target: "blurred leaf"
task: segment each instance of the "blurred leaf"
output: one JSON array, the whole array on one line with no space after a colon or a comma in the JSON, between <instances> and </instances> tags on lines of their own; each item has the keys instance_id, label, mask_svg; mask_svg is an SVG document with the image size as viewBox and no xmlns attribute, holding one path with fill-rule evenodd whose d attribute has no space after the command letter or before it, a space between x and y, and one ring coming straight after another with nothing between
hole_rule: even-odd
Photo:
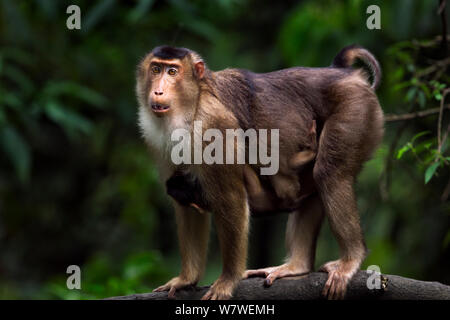
<instances>
[{"instance_id":1,"label":"blurred leaf","mask_svg":"<svg viewBox=\"0 0 450 320\"><path fill-rule=\"evenodd\" d=\"M80 131L85 134L89 134L92 129L92 124L90 121L73 111L65 108L56 101L49 101L45 107L45 111L48 117L54 121L62 126L66 131L69 136L72 136L74 130Z\"/></svg>"},{"instance_id":2,"label":"blurred leaf","mask_svg":"<svg viewBox=\"0 0 450 320\"><path fill-rule=\"evenodd\" d=\"M426 99L425 95L423 91L418 91L418 102L420 107L423 108L425 107L426 103Z\"/></svg>"},{"instance_id":3,"label":"blurred leaf","mask_svg":"<svg viewBox=\"0 0 450 320\"><path fill-rule=\"evenodd\" d=\"M31 42L31 35L34 33L30 30L30 26L26 18L20 8L19 1L12 1L4 0L0 2L2 9L2 25L6 27L6 34L9 40L16 42L23 43Z\"/></svg>"},{"instance_id":4,"label":"blurred leaf","mask_svg":"<svg viewBox=\"0 0 450 320\"><path fill-rule=\"evenodd\" d=\"M21 100L20 100L18 96L12 93L8 92L7 93L0 90L0 105L4 105L3 104L13 108L14 109L18 110L19 108L23 106L23 104Z\"/></svg>"},{"instance_id":5,"label":"blurred leaf","mask_svg":"<svg viewBox=\"0 0 450 320\"><path fill-rule=\"evenodd\" d=\"M3 150L9 158L12 165L15 169L18 177L21 182L25 182L28 181L29 177L31 161L31 155L28 144L16 130L16 129L10 126L7 126L0 129L0 136L1 146Z\"/></svg>"},{"instance_id":6,"label":"blurred leaf","mask_svg":"<svg viewBox=\"0 0 450 320\"><path fill-rule=\"evenodd\" d=\"M424 131L420 132L413 137L411 141L412 142L413 142L419 138L423 136L432 133L429 131Z\"/></svg>"},{"instance_id":7,"label":"blurred leaf","mask_svg":"<svg viewBox=\"0 0 450 320\"><path fill-rule=\"evenodd\" d=\"M2 108L0 108L0 127L2 127L6 121L6 116Z\"/></svg>"},{"instance_id":8,"label":"blurred leaf","mask_svg":"<svg viewBox=\"0 0 450 320\"><path fill-rule=\"evenodd\" d=\"M412 145L409 143L407 143L407 144L398 150L397 155L397 159L401 159L401 158L405 152L409 151L410 150Z\"/></svg>"},{"instance_id":9,"label":"blurred leaf","mask_svg":"<svg viewBox=\"0 0 450 320\"><path fill-rule=\"evenodd\" d=\"M432 147L435 142L435 138L431 138L433 139L429 139L420 143L415 146L415 152L418 154L424 151L429 151L431 147Z\"/></svg>"},{"instance_id":10,"label":"blurred leaf","mask_svg":"<svg viewBox=\"0 0 450 320\"><path fill-rule=\"evenodd\" d=\"M10 65L5 65L3 69L3 74L9 79L15 82L18 86L20 90L22 90L24 94L29 94L33 91L34 87L34 86L31 80L30 80L28 76L26 76L24 72L14 66L9 64Z\"/></svg>"},{"instance_id":11,"label":"blurred leaf","mask_svg":"<svg viewBox=\"0 0 450 320\"><path fill-rule=\"evenodd\" d=\"M87 13L85 18L82 17L82 21L81 28L82 32L86 34L100 22L102 18L106 16L108 12L112 9L116 2L115 0L101 0L103 1L98 1L96 5Z\"/></svg>"},{"instance_id":12,"label":"blurred leaf","mask_svg":"<svg viewBox=\"0 0 450 320\"><path fill-rule=\"evenodd\" d=\"M426 98L429 98L431 95L431 93L428 87L424 83L420 83L419 85L423 92L424 94L425 92Z\"/></svg>"},{"instance_id":13,"label":"blurred leaf","mask_svg":"<svg viewBox=\"0 0 450 320\"><path fill-rule=\"evenodd\" d=\"M428 167L425 173L425 184L427 184L431 179L435 173L438 166L439 166L439 162L435 162L437 163L434 163Z\"/></svg>"},{"instance_id":14,"label":"blurred leaf","mask_svg":"<svg viewBox=\"0 0 450 320\"><path fill-rule=\"evenodd\" d=\"M101 95L94 91L88 88L73 82L63 81L65 82L51 82L47 84L44 90L44 95L52 99L58 97L62 95L66 95L76 97L94 106L98 107L102 107L106 103L106 99Z\"/></svg>"},{"instance_id":15,"label":"blurred leaf","mask_svg":"<svg viewBox=\"0 0 450 320\"><path fill-rule=\"evenodd\" d=\"M396 91L400 90L411 85L410 81L406 81L404 82L398 83L393 86L393 90Z\"/></svg>"},{"instance_id":16,"label":"blurred leaf","mask_svg":"<svg viewBox=\"0 0 450 320\"><path fill-rule=\"evenodd\" d=\"M55 1L51 0L38 0L36 1L42 11L46 16L48 18L54 18L56 15L59 8L59 6L57 5L55 5Z\"/></svg>"},{"instance_id":17,"label":"blurred leaf","mask_svg":"<svg viewBox=\"0 0 450 320\"><path fill-rule=\"evenodd\" d=\"M214 27L210 22L206 21L201 21L201 20L197 18L198 19L193 19L185 22L185 27L190 30L194 33L198 35L202 36L212 42L216 39L218 39L220 34L219 30Z\"/></svg>"},{"instance_id":18,"label":"blurred leaf","mask_svg":"<svg viewBox=\"0 0 450 320\"><path fill-rule=\"evenodd\" d=\"M401 159L404 153L410 150L414 152L420 151L424 149L426 146L430 146L431 142L429 141L423 142L418 146L419 150L416 150L416 148L413 143L419 138L426 135L430 133L430 131L424 131L417 134L412 138L410 142L407 142L403 147L398 150L397 155L397 159Z\"/></svg>"},{"instance_id":19,"label":"blurred leaf","mask_svg":"<svg viewBox=\"0 0 450 320\"><path fill-rule=\"evenodd\" d=\"M9 47L5 46L0 49L0 55L3 56L6 61L12 61L20 64L24 66L32 66L34 62L35 58L32 54L24 50L17 47Z\"/></svg>"},{"instance_id":20,"label":"blurred leaf","mask_svg":"<svg viewBox=\"0 0 450 320\"><path fill-rule=\"evenodd\" d=\"M143 18L146 13L150 10L153 5L155 1L156 0L140 0L142 1L138 1L138 2L134 9L129 13L127 18L130 22L135 23L139 20Z\"/></svg>"},{"instance_id":21,"label":"blurred leaf","mask_svg":"<svg viewBox=\"0 0 450 320\"><path fill-rule=\"evenodd\" d=\"M406 100L407 102L411 102L414 99L417 92L417 87L411 87L407 92L406 96Z\"/></svg>"}]
</instances>

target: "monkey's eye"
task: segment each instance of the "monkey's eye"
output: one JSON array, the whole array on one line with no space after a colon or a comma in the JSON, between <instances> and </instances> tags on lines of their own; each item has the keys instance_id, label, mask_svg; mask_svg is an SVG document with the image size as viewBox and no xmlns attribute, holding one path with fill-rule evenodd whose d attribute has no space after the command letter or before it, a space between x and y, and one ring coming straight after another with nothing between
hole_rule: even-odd
<instances>
[{"instance_id":1,"label":"monkey's eye","mask_svg":"<svg viewBox=\"0 0 450 320\"><path fill-rule=\"evenodd\" d=\"M169 68L168 70L168 74L172 76L176 75L178 71L176 68Z\"/></svg>"},{"instance_id":2,"label":"monkey's eye","mask_svg":"<svg viewBox=\"0 0 450 320\"><path fill-rule=\"evenodd\" d=\"M158 66L155 65L151 67L152 73L155 74L159 74L161 72L161 68Z\"/></svg>"}]
</instances>

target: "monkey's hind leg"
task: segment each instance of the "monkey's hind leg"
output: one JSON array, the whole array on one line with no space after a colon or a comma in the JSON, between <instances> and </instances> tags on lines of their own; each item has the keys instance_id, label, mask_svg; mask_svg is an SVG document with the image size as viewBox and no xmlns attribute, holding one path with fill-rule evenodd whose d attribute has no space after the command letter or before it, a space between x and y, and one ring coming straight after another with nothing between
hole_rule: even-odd
<instances>
[{"instance_id":1,"label":"monkey's hind leg","mask_svg":"<svg viewBox=\"0 0 450 320\"><path fill-rule=\"evenodd\" d=\"M366 255L366 249L361 228L353 185L363 163L369 156L375 144L371 142L371 136L377 136L377 127L371 127L361 120L357 113L352 109L352 105L348 104L346 109L346 105L339 107L339 112L330 117L325 124L319 141L319 150L313 172L313 176L321 198L332 231L340 247L340 259L324 264L321 269L328 272L328 279L323 290L323 295L331 299L344 299L348 283L359 268ZM369 112L369 106L363 106L357 109Z\"/></svg>"},{"instance_id":2,"label":"monkey's hind leg","mask_svg":"<svg viewBox=\"0 0 450 320\"><path fill-rule=\"evenodd\" d=\"M344 299L347 287L349 282L359 268L366 255L366 249L360 225L352 183L349 181L342 181L333 191L328 190L329 194L324 197L326 202L325 206L331 229L337 239L341 253L341 258L337 260L329 262L323 265L320 270L328 273L328 278L325 284L322 294L330 299Z\"/></svg>"},{"instance_id":3,"label":"monkey's hind leg","mask_svg":"<svg viewBox=\"0 0 450 320\"><path fill-rule=\"evenodd\" d=\"M286 262L279 266L253 270L247 270L244 275L244 278L256 276L261 276L266 277L265 284L269 286L277 279L285 277L297 276L306 274L312 271L314 263L316 245L317 237L324 217L321 201L317 194L306 199L300 208L289 216L287 224L286 237L286 244L288 255Z\"/></svg>"}]
</instances>

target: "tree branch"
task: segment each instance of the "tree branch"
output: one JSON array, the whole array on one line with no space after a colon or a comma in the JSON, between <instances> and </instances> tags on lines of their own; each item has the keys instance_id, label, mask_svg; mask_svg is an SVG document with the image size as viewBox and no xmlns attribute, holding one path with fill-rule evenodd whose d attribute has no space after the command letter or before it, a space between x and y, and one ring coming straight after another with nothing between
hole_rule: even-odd
<instances>
[{"instance_id":1,"label":"tree branch","mask_svg":"<svg viewBox=\"0 0 450 320\"><path fill-rule=\"evenodd\" d=\"M450 57L449 57L442 60L436 61L431 65L428 67L422 70L419 71L414 75L418 78L420 78L430 74L436 71L441 70L445 70L446 68L450 63Z\"/></svg>"},{"instance_id":2,"label":"tree branch","mask_svg":"<svg viewBox=\"0 0 450 320\"><path fill-rule=\"evenodd\" d=\"M439 109L438 128L438 151L441 152L442 145L443 141L441 138L441 131L443 115L444 107L444 102L447 94L450 93L450 88L448 88L444 90L442 94L440 107Z\"/></svg>"},{"instance_id":3,"label":"tree branch","mask_svg":"<svg viewBox=\"0 0 450 320\"><path fill-rule=\"evenodd\" d=\"M403 114L396 115L398 114L386 114L385 117L385 121L387 122L391 122L408 120L425 117L431 115L440 113L441 107L429 109L422 111L415 112ZM444 108L442 109L450 109L450 105L446 105L442 107Z\"/></svg>"},{"instance_id":4,"label":"tree branch","mask_svg":"<svg viewBox=\"0 0 450 320\"><path fill-rule=\"evenodd\" d=\"M438 16L439 14L441 18L442 28L442 41L441 43L444 51L447 52L448 48L448 45L446 40L447 36L447 25L445 9L446 9L446 0L440 0L438 11Z\"/></svg>"},{"instance_id":5,"label":"tree branch","mask_svg":"<svg viewBox=\"0 0 450 320\"><path fill-rule=\"evenodd\" d=\"M380 289L375 289L371 290L367 288L368 278L372 276L364 271L359 271L354 277L350 283L347 292L346 299L370 299L393 300L430 300L428 299L450 300L450 287L437 282L428 282L415 280L393 275L381 275L381 284ZM242 280L239 284L235 292L233 299L238 300L312 300L323 299L321 292L325 283L327 278L327 274L322 272L315 272L305 276L280 279L275 281L271 287L264 287L264 278L253 278ZM167 300L167 292L155 292L153 293L135 294L126 296L112 297L106 300ZM209 287L192 287L184 290L177 291L176 295L176 299L185 300L196 300L201 298L205 294ZM369 279L369 283L373 283L372 279Z\"/></svg>"}]
</instances>

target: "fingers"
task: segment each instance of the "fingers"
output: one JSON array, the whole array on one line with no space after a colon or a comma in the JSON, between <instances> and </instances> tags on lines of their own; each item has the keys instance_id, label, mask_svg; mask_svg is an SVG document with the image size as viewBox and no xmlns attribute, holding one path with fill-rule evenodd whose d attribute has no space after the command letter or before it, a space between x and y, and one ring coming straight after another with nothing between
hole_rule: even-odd
<instances>
[{"instance_id":1,"label":"fingers","mask_svg":"<svg viewBox=\"0 0 450 320\"><path fill-rule=\"evenodd\" d=\"M219 292L217 292L213 289L211 289L200 299L203 300L227 300L231 298L231 296L227 294L223 294Z\"/></svg>"},{"instance_id":2,"label":"fingers","mask_svg":"<svg viewBox=\"0 0 450 320\"><path fill-rule=\"evenodd\" d=\"M266 286L271 286L273 283L273 281L284 276L284 273L282 269L276 269L267 275L264 284Z\"/></svg>"},{"instance_id":3,"label":"fingers","mask_svg":"<svg viewBox=\"0 0 450 320\"><path fill-rule=\"evenodd\" d=\"M212 291L211 290L207 290L209 291L200 299L203 300L211 300L211 298L213 295Z\"/></svg>"},{"instance_id":4,"label":"fingers","mask_svg":"<svg viewBox=\"0 0 450 320\"><path fill-rule=\"evenodd\" d=\"M330 288L328 294L328 300L336 300L336 296L337 294L336 290L337 282L338 282L337 279L334 278L334 272L331 276L332 279Z\"/></svg>"},{"instance_id":5,"label":"fingers","mask_svg":"<svg viewBox=\"0 0 450 320\"><path fill-rule=\"evenodd\" d=\"M332 271L329 275L322 292L322 295L330 300L341 300L345 298L346 291L348 283L348 278L336 272Z\"/></svg>"},{"instance_id":6,"label":"fingers","mask_svg":"<svg viewBox=\"0 0 450 320\"><path fill-rule=\"evenodd\" d=\"M348 283L350 281L352 273L352 268L349 268L349 266L342 263L342 261L336 260L337 261L332 261L325 264L318 270L328 272L328 278L326 282L322 291L322 295L327 298L331 300L337 300L344 299Z\"/></svg>"},{"instance_id":7,"label":"fingers","mask_svg":"<svg viewBox=\"0 0 450 320\"><path fill-rule=\"evenodd\" d=\"M265 283L264 281L265 286L271 286L276 279L281 278L288 276L292 276L297 275L293 273L288 271L283 268L278 268L269 273L266 277Z\"/></svg>"},{"instance_id":8,"label":"fingers","mask_svg":"<svg viewBox=\"0 0 450 320\"><path fill-rule=\"evenodd\" d=\"M323 296L327 297L331 287L332 281L332 277L331 273L330 273L323 289L322 294Z\"/></svg>"},{"instance_id":9,"label":"fingers","mask_svg":"<svg viewBox=\"0 0 450 320\"><path fill-rule=\"evenodd\" d=\"M345 297L347 285L347 281L342 280L338 282L337 293L336 299L341 300L343 300Z\"/></svg>"},{"instance_id":10,"label":"fingers","mask_svg":"<svg viewBox=\"0 0 450 320\"><path fill-rule=\"evenodd\" d=\"M232 297L232 293L237 282L229 280L224 280L219 278L210 288L207 292L201 299L202 300L227 300L231 298Z\"/></svg>"},{"instance_id":11,"label":"fingers","mask_svg":"<svg viewBox=\"0 0 450 320\"><path fill-rule=\"evenodd\" d=\"M175 297L175 293L177 289L175 286L172 286L169 291L168 296L169 299L174 299Z\"/></svg>"},{"instance_id":12,"label":"fingers","mask_svg":"<svg viewBox=\"0 0 450 320\"><path fill-rule=\"evenodd\" d=\"M258 269L256 270L247 270L244 274L243 278L245 279L251 277L256 277L258 276L263 277L267 277L269 273L269 270L267 269Z\"/></svg>"},{"instance_id":13,"label":"fingers","mask_svg":"<svg viewBox=\"0 0 450 320\"><path fill-rule=\"evenodd\" d=\"M170 289L170 287L166 284L167 285L163 285L159 287L158 287L151 292L159 292L166 291Z\"/></svg>"},{"instance_id":14,"label":"fingers","mask_svg":"<svg viewBox=\"0 0 450 320\"><path fill-rule=\"evenodd\" d=\"M200 299L203 300L227 300L227 297L219 295L217 292L213 292L211 289Z\"/></svg>"},{"instance_id":15,"label":"fingers","mask_svg":"<svg viewBox=\"0 0 450 320\"><path fill-rule=\"evenodd\" d=\"M163 285L153 290L153 292L160 292L169 291L168 293L168 297L169 299L173 299L175 298L175 294L177 290L188 286L194 284L189 281L181 279L178 277L171 279L170 281Z\"/></svg>"}]
</instances>

